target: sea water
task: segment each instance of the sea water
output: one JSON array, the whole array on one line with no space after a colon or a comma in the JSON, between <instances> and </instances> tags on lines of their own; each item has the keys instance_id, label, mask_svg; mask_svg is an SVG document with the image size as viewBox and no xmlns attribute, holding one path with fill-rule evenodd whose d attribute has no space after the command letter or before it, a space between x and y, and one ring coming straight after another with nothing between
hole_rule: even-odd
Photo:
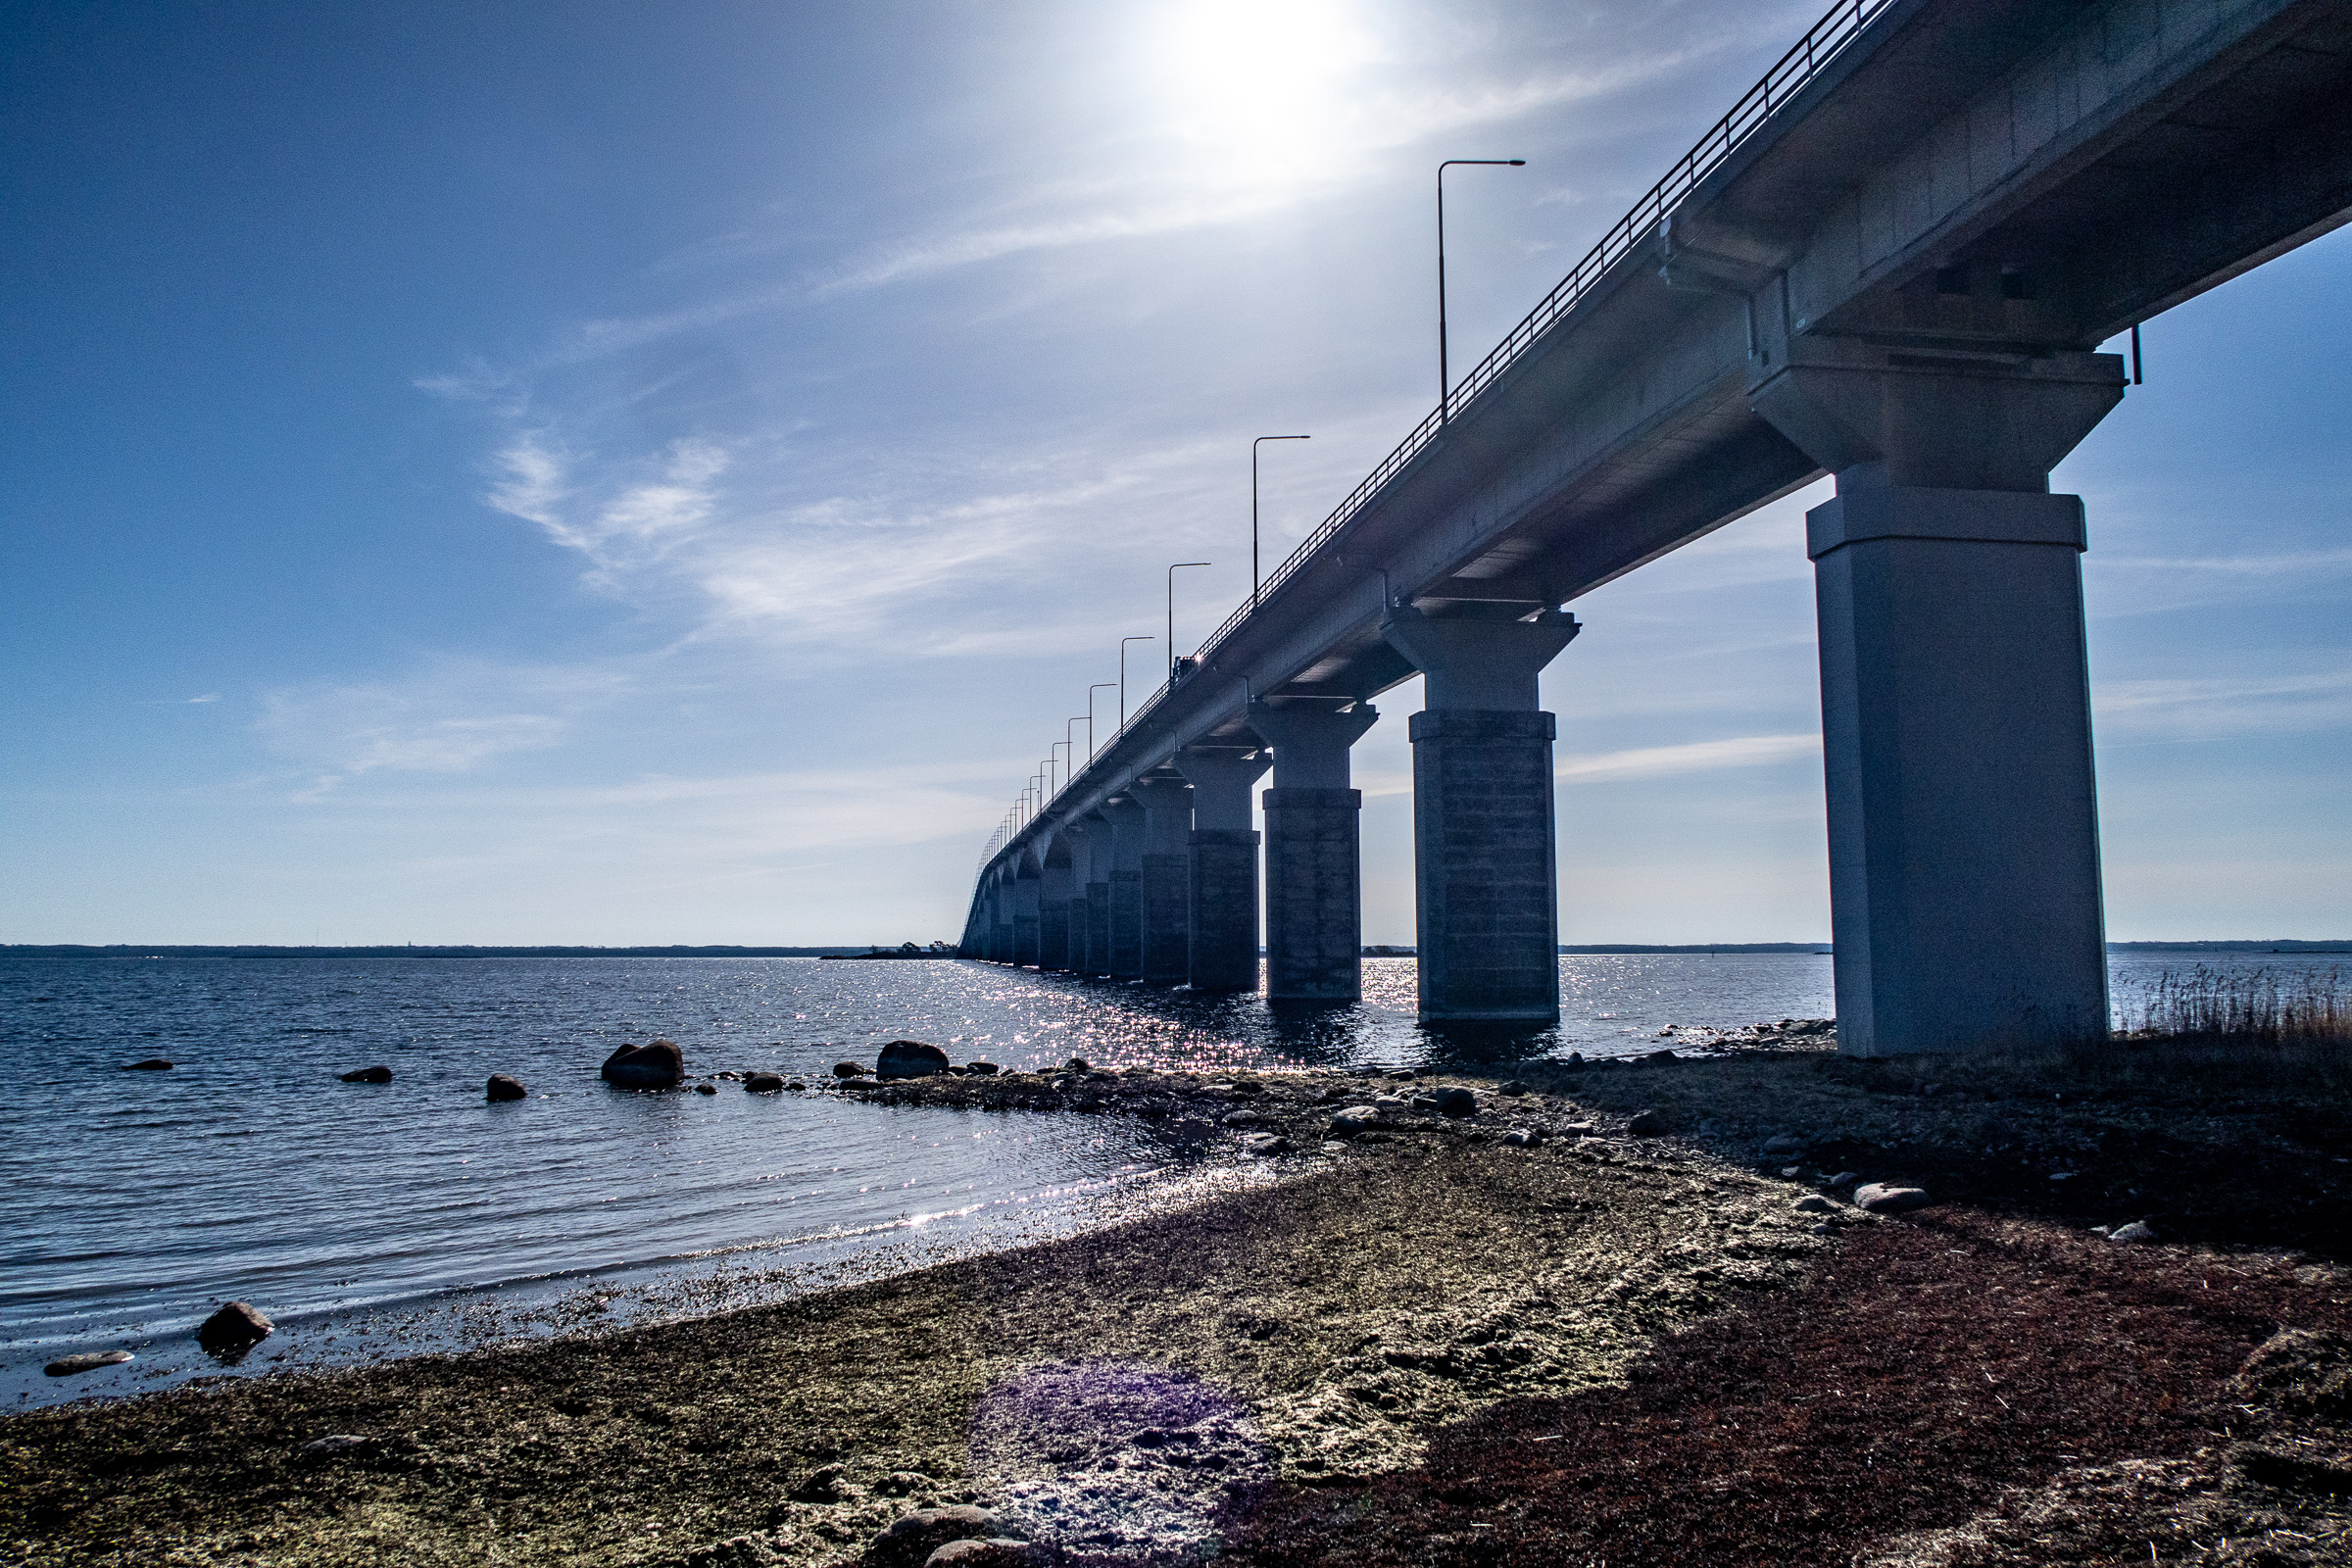
<instances>
[{"instance_id":1,"label":"sea water","mask_svg":"<svg viewBox=\"0 0 2352 1568\"><path fill-rule=\"evenodd\" d=\"M1731 1027L1832 1012L1828 956L1675 954L1562 958L1562 1026L1516 1042L1460 1042L1414 1026L1412 959L1367 959L1361 1004L1290 1015L1263 1004L957 961L679 958L99 958L0 960L0 1178L12 1198L0 1246L0 1398L13 1405L151 1388L193 1375L330 1364L756 1303L813 1287L1059 1234L1268 1174L1182 1132L1108 1116L874 1106L828 1094L630 1093L601 1084L597 1067L617 1044L672 1038L695 1075L764 1067L814 1080L899 1037L1018 1069L1064 1062L1211 1069L1497 1064L1495 1054L1616 1055L1653 1049L1664 1025ZM228 1298L259 1305L281 1329L233 1369L197 1352L192 1327ZM41 1364L74 1349L134 1349L132 1364L73 1379L44 1379ZM2200 960L2119 959L2119 991ZM490 1105L482 1089L491 1072L519 1077L530 1098ZM388 1086L342 1084L341 1072L381 1063L394 1071ZM156 1055L176 1063L169 1073L119 1070Z\"/></svg>"}]
</instances>

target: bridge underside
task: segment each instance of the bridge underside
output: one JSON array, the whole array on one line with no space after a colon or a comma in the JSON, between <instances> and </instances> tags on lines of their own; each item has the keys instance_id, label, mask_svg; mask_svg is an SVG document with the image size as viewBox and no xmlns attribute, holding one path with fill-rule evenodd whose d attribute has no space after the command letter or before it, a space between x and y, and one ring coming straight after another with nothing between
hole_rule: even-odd
<instances>
[{"instance_id":1,"label":"bridge underside","mask_svg":"<svg viewBox=\"0 0 2352 1568\"><path fill-rule=\"evenodd\" d=\"M1413 717L1423 1016L1434 1022L1557 1017L1549 715L1536 709L1535 673L1574 633L1560 606L1827 473L1838 496L1808 518L1817 576L1840 1041L1863 1054L1965 1049L2103 1034L2107 1002L2079 558L2088 541L2079 501L2047 494L2047 473L2125 394L2124 363L2092 351L2119 332L2352 219L2352 0L1890 0L1849 38L1823 23L1823 59L1788 73L1767 115L1705 153L1703 175L1609 242L1568 301L1475 372L1447 421L1427 428L1234 621L983 869L966 950L1022 962L1033 900L1057 834L1096 831L1175 777L1178 754L1273 758L1264 844L1275 997L1352 997L1356 886L1352 796L1334 730L1414 673L1427 677L1428 710ZM1181 904L1250 896L1227 823L1217 868L1156 904L1161 943ZM1112 953L1054 965L1125 972ZM1159 948L1152 972L1190 972ZM1188 933L1216 911L1186 908Z\"/></svg>"}]
</instances>

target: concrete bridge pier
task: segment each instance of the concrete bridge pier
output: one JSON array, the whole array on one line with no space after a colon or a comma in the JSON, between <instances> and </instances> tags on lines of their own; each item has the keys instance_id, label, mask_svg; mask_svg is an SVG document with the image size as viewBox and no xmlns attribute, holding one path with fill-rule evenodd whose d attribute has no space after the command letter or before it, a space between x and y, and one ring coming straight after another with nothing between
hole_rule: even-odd
<instances>
[{"instance_id":1,"label":"concrete bridge pier","mask_svg":"<svg viewBox=\"0 0 2352 1568\"><path fill-rule=\"evenodd\" d=\"M1146 833L1146 812L1135 800L1123 797L1104 806L1101 812L1109 824L1112 842L1111 866L1108 875L1107 902L1108 975L1120 979L1137 979L1143 977L1143 913L1142 871Z\"/></svg>"},{"instance_id":2,"label":"concrete bridge pier","mask_svg":"<svg viewBox=\"0 0 2352 1568\"><path fill-rule=\"evenodd\" d=\"M1816 564L1837 1004L1842 1050L1867 1056L2097 1039L2107 1031L2108 992L2080 556L2086 544L2081 498L2047 493L2047 473L2124 395L2120 357L2066 352L2010 366L1806 344L1801 358L1757 384L1754 408L1838 478L1838 498L1808 513L1808 552Z\"/></svg>"},{"instance_id":3,"label":"concrete bridge pier","mask_svg":"<svg viewBox=\"0 0 2352 1568\"><path fill-rule=\"evenodd\" d=\"M1271 763L1262 751L1197 747L1178 752L1173 763L1192 786L1193 825L1188 844L1190 924L1188 978L1194 990L1223 993L1254 993L1258 985L1258 834L1251 826L1250 787Z\"/></svg>"},{"instance_id":4,"label":"concrete bridge pier","mask_svg":"<svg viewBox=\"0 0 2352 1568\"><path fill-rule=\"evenodd\" d=\"M1400 605L1383 621L1383 637L1425 675L1426 706L1409 720L1414 761L1419 1017L1428 1022L1550 1023L1558 1018L1557 881L1552 757L1554 715L1538 710L1538 674L1582 628L1573 616L1555 609L1528 620L1436 619Z\"/></svg>"},{"instance_id":5,"label":"concrete bridge pier","mask_svg":"<svg viewBox=\"0 0 2352 1568\"><path fill-rule=\"evenodd\" d=\"M1041 900L1041 869L1032 852L1024 851L1019 857L1012 884L1012 926L1013 950L1010 961L1016 966L1032 967L1038 965L1040 953Z\"/></svg>"},{"instance_id":6,"label":"concrete bridge pier","mask_svg":"<svg viewBox=\"0 0 2352 1568\"><path fill-rule=\"evenodd\" d=\"M987 956L994 961L1008 964L1013 961L1014 942L1013 929L1013 904L1010 886L1010 873L1001 869L994 878L991 896L990 934Z\"/></svg>"},{"instance_id":7,"label":"concrete bridge pier","mask_svg":"<svg viewBox=\"0 0 2352 1568\"><path fill-rule=\"evenodd\" d=\"M1170 985L1184 984L1190 975L1190 839L1193 790L1181 778L1158 774L1139 781L1129 791L1144 808L1145 822L1139 878L1141 975L1148 982Z\"/></svg>"},{"instance_id":8,"label":"concrete bridge pier","mask_svg":"<svg viewBox=\"0 0 2352 1568\"><path fill-rule=\"evenodd\" d=\"M1072 887L1069 920L1069 970L1079 974L1099 973L1102 967L1092 934L1098 882L1093 865L1102 831L1099 820L1090 816L1071 821L1056 835L1070 845ZM1106 898L1106 875L1102 881Z\"/></svg>"},{"instance_id":9,"label":"concrete bridge pier","mask_svg":"<svg viewBox=\"0 0 2352 1568\"><path fill-rule=\"evenodd\" d=\"M1266 842L1267 996L1273 1002L1348 1003L1360 999L1360 792L1350 786L1349 748L1377 721L1378 710L1361 701L1343 711L1327 702L1298 702L1283 707L1255 701L1249 709L1250 727L1274 749L1273 785L1262 794Z\"/></svg>"},{"instance_id":10,"label":"concrete bridge pier","mask_svg":"<svg viewBox=\"0 0 2352 1568\"><path fill-rule=\"evenodd\" d=\"M1038 965L1041 970L1063 971L1070 967L1071 906L1073 881L1069 843L1057 832L1047 841L1040 876L1040 954Z\"/></svg>"}]
</instances>

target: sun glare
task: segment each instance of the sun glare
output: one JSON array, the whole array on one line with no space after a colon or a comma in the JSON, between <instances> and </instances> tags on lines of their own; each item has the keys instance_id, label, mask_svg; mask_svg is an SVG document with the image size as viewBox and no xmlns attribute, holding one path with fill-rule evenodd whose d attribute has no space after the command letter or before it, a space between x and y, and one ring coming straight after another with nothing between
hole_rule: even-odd
<instances>
[{"instance_id":1,"label":"sun glare","mask_svg":"<svg viewBox=\"0 0 2352 1568\"><path fill-rule=\"evenodd\" d=\"M1346 117L1340 95L1346 76L1372 57L1368 41L1344 5L1328 0L1191 0L1173 10L1162 37L1161 60L1182 133L1227 177L1253 183L1310 176L1329 170L1347 150L1335 143Z\"/></svg>"}]
</instances>

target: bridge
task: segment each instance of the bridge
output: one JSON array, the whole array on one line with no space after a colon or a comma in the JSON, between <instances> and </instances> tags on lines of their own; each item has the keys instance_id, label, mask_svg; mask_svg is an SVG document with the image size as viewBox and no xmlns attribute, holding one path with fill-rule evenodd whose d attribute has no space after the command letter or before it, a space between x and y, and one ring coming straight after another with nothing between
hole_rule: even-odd
<instances>
[{"instance_id":1,"label":"bridge","mask_svg":"<svg viewBox=\"0 0 2352 1568\"><path fill-rule=\"evenodd\" d=\"M1837 1004L1843 1050L1875 1055L2100 1037L2108 1024L2104 925L2080 556L2088 540L2081 499L2048 492L2048 472L2126 396L2130 367L2097 348L2167 309L2352 219L2352 0L1841 0L1700 141L1065 783L1011 814L984 852L960 950L1004 963L1238 992L1257 988L1259 852L1250 793L1270 766L1263 802L1266 990L1273 1003L1338 1004L1359 995L1359 794L1349 786L1348 747L1378 719L1373 698L1420 673L1426 707L1411 716L1420 1018L1434 1024L1541 1025L1558 1018L1553 715L1539 709L1538 676L1577 636L1576 598L1822 476L1835 475L1836 497L1806 514L1817 591Z\"/></svg>"}]
</instances>

